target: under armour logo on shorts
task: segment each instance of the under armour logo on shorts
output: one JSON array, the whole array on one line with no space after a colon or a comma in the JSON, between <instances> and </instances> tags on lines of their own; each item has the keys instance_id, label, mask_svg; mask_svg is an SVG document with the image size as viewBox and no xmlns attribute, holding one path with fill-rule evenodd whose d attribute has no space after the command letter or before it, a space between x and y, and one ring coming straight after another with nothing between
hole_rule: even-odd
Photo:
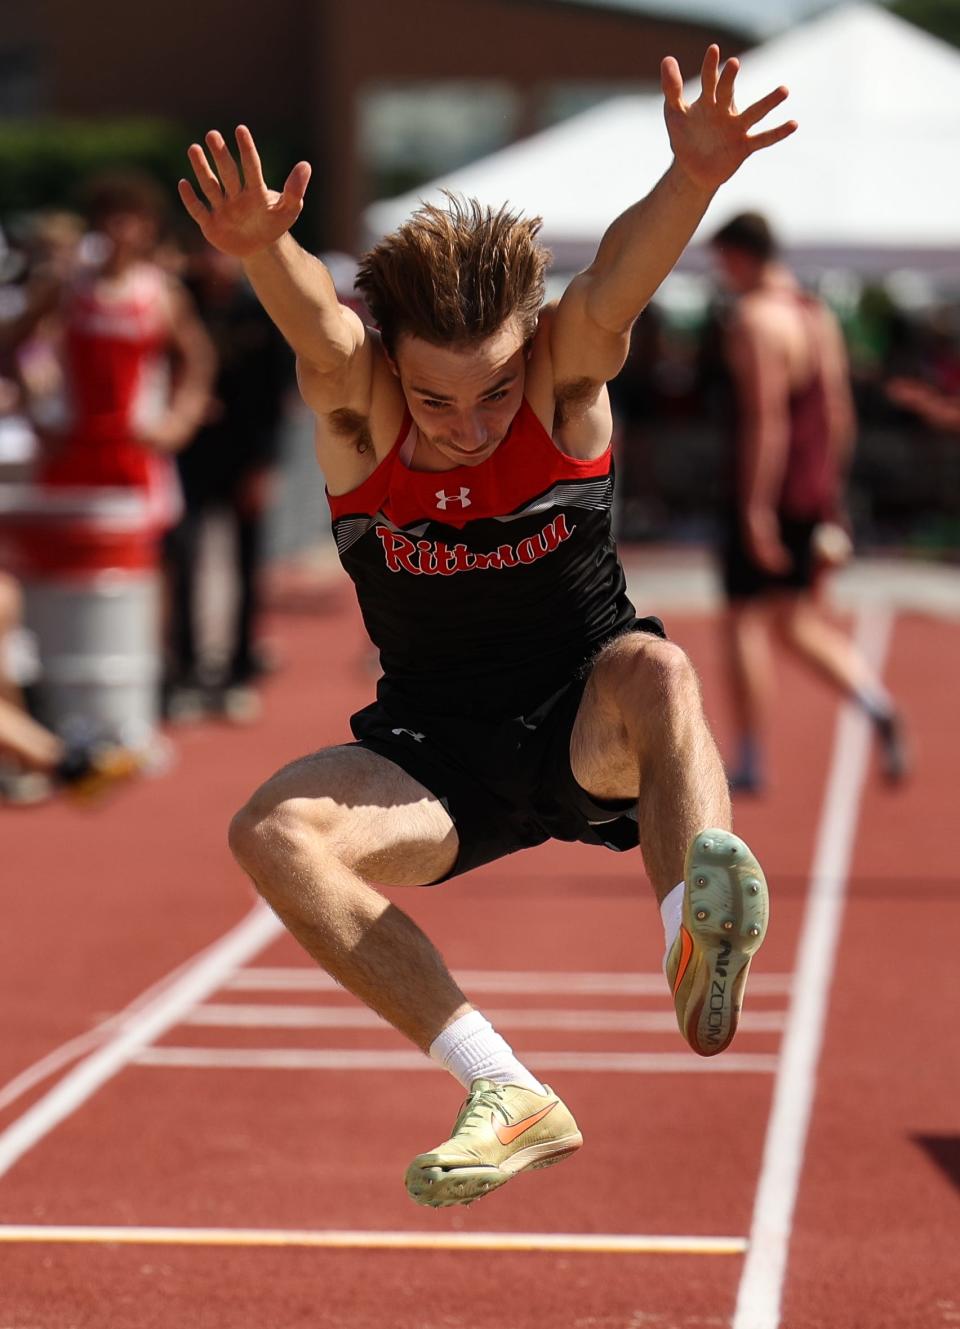
<instances>
[{"instance_id":1,"label":"under armour logo on shorts","mask_svg":"<svg viewBox=\"0 0 960 1329\"><path fill-rule=\"evenodd\" d=\"M464 508L471 506L471 501L469 497L470 491L469 487L461 487L458 494L448 495L442 490L436 492L437 507L441 510L445 511L449 503L458 503Z\"/></svg>"}]
</instances>

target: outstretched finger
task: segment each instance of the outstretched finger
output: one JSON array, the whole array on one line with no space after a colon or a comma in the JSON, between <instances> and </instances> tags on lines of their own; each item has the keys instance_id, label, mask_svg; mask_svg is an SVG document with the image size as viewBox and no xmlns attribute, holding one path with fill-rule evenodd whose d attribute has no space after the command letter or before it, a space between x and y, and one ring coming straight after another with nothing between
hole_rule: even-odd
<instances>
[{"instance_id":1,"label":"outstretched finger","mask_svg":"<svg viewBox=\"0 0 960 1329\"><path fill-rule=\"evenodd\" d=\"M229 198L236 196L241 187L240 175L235 162L227 147L223 137L217 130L211 130L205 137L205 141L216 165L225 194Z\"/></svg>"},{"instance_id":2,"label":"outstretched finger","mask_svg":"<svg viewBox=\"0 0 960 1329\"><path fill-rule=\"evenodd\" d=\"M221 185L211 168L202 147L194 142L188 150L188 156L198 183L203 194L212 205L222 202L224 195Z\"/></svg>"},{"instance_id":3,"label":"outstretched finger","mask_svg":"<svg viewBox=\"0 0 960 1329\"><path fill-rule=\"evenodd\" d=\"M200 201L190 183L185 179L179 179L177 188L179 196L187 212L196 223L202 227L210 216L210 212Z\"/></svg>"},{"instance_id":4,"label":"outstretched finger","mask_svg":"<svg viewBox=\"0 0 960 1329\"><path fill-rule=\"evenodd\" d=\"M719 45L713 44L707 48L700 72L702 95L706 101L714 101L716 97L718 84L718 73L720 61Z\"/></svg>"},{"instance_id":5,"label":"outstretched finger","mask_svg":"<svg viewBox=\"0 0 960 1329\"><path fill-rule=\"evenodd\" d=\"M311 175L312 169L309 163L301 161L292 169L284 185L283 192L284 201L291 205L299 207L302 203Z\"/></svg>"},{"instance_id":6,"label":"outstretched finger","mask_svg":"<svg viewBox=\"0 0 960 1329\"><path fill-rule=\"evenodd\" d=\"M674 109L682 109L684 104L682 95L683 89L683 82L678 62L674 57L668 56L661 61L661 87L667 104Z\"/></svg>"},{"instance_id":7,"label":"outstretched finger","mask_svg":"<svg viewBox=\"0 0 960 1329\"><path fill-rule=\"evenodd\" d=\"M748 107L741 113L740 118L741 124L746 128L751 128L760 121L787 98L788 94L786 87L781 86Z\"/></svg>"},{"instance_id":8,"label":"outstretched finger","mask_svg":"<svg viewBox=\"0 0 960 1329\"><path fill-rule=\"evenodd\" d=\"M717 104L721 109L729 110L733 103L735 79L740 68L740 62L735 58L730 58L725 64L718 80L716 91L716 98Z\"/></svg>"},{"instance_id":9,"label":"outstretched finger","mask_svg":"<svg viewBox=\"0 0 960 1329\"><path fill-rule=\"evenodd\" d=\"M236 140L239 152L245 182L247 186L265 188L261 162L252 134L248 127L244 125L238 125L236 131Z\"/></svg>"},{"instance_id":10,"label":"outstretched finger","mask_svg":"<svg viewBox=\"0 0 960 1329\"><path fill-rule=\"evenodd\" d=\"M798 127L798 123L794 121L788 121L778 127L757 135L749 136L746 141L748 145L750 154L780 142L794 133Z\"/></svg>"}]
</instances>

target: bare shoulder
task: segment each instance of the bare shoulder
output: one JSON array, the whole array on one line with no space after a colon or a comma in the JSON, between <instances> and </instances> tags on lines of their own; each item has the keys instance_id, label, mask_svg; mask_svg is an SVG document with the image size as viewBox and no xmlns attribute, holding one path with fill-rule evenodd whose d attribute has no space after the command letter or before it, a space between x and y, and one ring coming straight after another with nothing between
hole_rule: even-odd
<instances>
[{"instance_id":1,"label":"bare shoulder","mask_svg":"<svg viewBox=\"0 0 960 1329\"><path fill-rule=\"evenodd\" d=\"M315 442L317 458L331 494L345 494L358 487L389 452L395 441L404 417L404 399L398 382L391 370L376 331L363 326L363 335L355 353L341 370L332 373L322 372L307 362L298 359L297 374L301 395L315 415ZM351 311L344 311L359 324L361 320Z\"/></svg>"},{"instance_id":2,"label":"bare shoulder","mask_svg":"<svg viewBox=\"0 0 960 1329\"><path fill-rule=\"evenodd\" d=\"M744 361L769 365L789 357L802 325L797 309L778 296L759 291L745 296L738 301L729 325L728 338L728 353L733 364Z\"/></svg>"},{"instance_id":3,"label":"bare shoulder","mask_svg":"<svg viewBox=\"0 0 960 1329\"><path fill-rule=\"evenodd\" d=\"M730 325L733 331L749 337L760 336L782 325L784 316L785 308L782 298L761 290L743 295L736 303Z\"/></svg>"},{"instance_id":4,"label":"bare shoulder","mask_svg":"<svg viewBox=\"0 0 960 1329\"><path fill-rule=\"evenodd\" d=\"M552 353L552 335L558 309L555 302L542 309L527 368L525 394L527 401L560 451L579 460L591 460L605 452L612 436L612 418L606 385L585 377L567 377L558 382L555 359Z\"/></svg>"}]
</instances>

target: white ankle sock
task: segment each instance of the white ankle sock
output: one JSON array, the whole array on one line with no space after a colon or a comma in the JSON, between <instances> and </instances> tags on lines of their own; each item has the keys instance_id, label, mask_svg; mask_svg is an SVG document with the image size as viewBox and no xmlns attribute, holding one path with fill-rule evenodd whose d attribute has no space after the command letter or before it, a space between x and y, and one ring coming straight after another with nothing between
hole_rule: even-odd
<instances>
[{"instance_id":1,"label":"white ankle sock","mask_svg":"<svg viewBox=\"0 0 960 1329\"><path fill-rule=\"evenodd\" d=\"M671 948L679 932L682 918L682 908L685 883L681 882L667 894L659 906L663 923L665 939L665 951L663 961L664 969Z\"/></svg>"},{"instance_id":2,"label":"white ankle sock","mask_svg":"<svg viewBox=\"0 0 960 1329\"><path fill-rule=\"evenodd\" d=\"M480 1012L472 1010L445 1028L430 1046L429 1056L455 1077L465 1089L469 1090L471 1083L478 1078L485 1078L497 1083L517 1085L541 1093L546 1092L544 1087L516 1058L511 1048Z\"/></svg>"}]
</instances>

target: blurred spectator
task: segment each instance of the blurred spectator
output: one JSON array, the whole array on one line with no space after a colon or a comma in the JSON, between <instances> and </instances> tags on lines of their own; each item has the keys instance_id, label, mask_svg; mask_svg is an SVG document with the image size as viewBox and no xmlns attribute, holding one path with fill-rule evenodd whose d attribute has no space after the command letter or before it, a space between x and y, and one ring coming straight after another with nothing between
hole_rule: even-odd
<instances>
[{"instance_id":1,"label":"blurred spectator","mask_svg":"<svg viewBox=\"0 0 960 1329\"><path fill-rule=\"evenodd\" d=\"M960 392L954 393L946 392L921 379L894 377L887 382L886 389L889 399L898 406L916 415L933 428L951 432L960 432Z\"/></svg>"},{"instance_id":2,"label":"blurred spectator","mask_svg":"<svg viewBox=\"0 0 960 1329\"><path fill-rule=\"evenodd\" d=\"M629 355L621 372L609 385L611 404L617 425L616 436L617 489L616 534L623 539L637 539L649 534L661 524L654 464L653 432L657 429L661 397L657 370L664 360L663 317L656 304L650 303L637 320L631 334Z\"/></svg>"},{"instance_id":3,"label":"blurred spectator","mask_svg":"<svg viewBox=\"0 0 960 1329\"><path fill-rule=\"evenodd\" d=\"M21 463L17 476L5 469L4 478L23 478L36 463L37 433L30 416L32 405L58 395L62 390L62 369L54 350L58 332L56 313L63 285L75 268L84 231L82 219L72 213L54 211L34 216L13 231L19 246L20 271L16 282L4 286L0 303L0 375L4 375L4 391L0 393L0 415L3 419L4 434L10 441L8 462Z\"/></svg>"},{"instance_id":4,"label":"blurred spectator","mask_svg":"<svg viewBox=\"0 0 960 1329\"><path fill-rule=\"evenodd\" d=\"M75 246L66 223L47 219L38 237L43 252L31 281L28 302L20 317L5 327L5 344L23 348L21 359L28 367L52 349L58 373L47 358L43 373L24 373L31 407L44 446L36 479L48 486L116 486L137 488L149 499L152 518L159 529L173 521L176 505L172 468L168 456L189 441L207 409L214 364L214 351L182 287L152 261L165 211L165 198L151 179L130 172L101 177L89 186L88 205L92 234Z\"/></svg>"},{"instance_id":5,"label":"blurred spectator","mask_svg":"<svg viewBox=\"0 0 960 1329\"><path fill-rule=\"evenodd\" d=\"M960 349L947 310L940 310L928 330L924 340L926 353L919 366L890 374L884 386L888 400L915 416L934 429L950 432L960 431Z\"/></svg>"},{"instance_id":6,"label":"blurred spectator","mask_svg":"<svg viewBox=\"0 0 960 1329\"><path fill-rule=\"evenodd\" d=\"M88 802L119 782L129 778L142 768L142 755L114 746L91 746L69 745L30 716L24 705L11 656L13 639L20 625L21 599L19 587L12 577L0 571L0 800L11 802L35 802L56 787L65 787L77 798Z\"/></svg>"},{"instance_id":7,"label":"blurred spectator","mask_svg":"<svg viewBox=\"0 0 960 1329\"><path fill-rule=\"evenodd\" d=\"M712 242L716 261L734 303L718 326L720 354L729 376L728 412L733 448L727 511L721 554L729 611L727 619L728 660L737 745L730 785L737 790L758 792L764 784L764 739L774 676L769 640L771 633L839 692L856 701L870 717L882 746L885 774L894 781L905 775L905 755L898 712L882 683L848 638L829 622L815 594L819 573L849 556L850 545L844 529L841 490L855 430L847 357L840 329L826 305L804 291L777 258L776 245L765 219L756 214L741 214L721 229Z\"/></svg>"},{"instance_id":8,"label":"blurred spectator","mask_svg":"<svg viewBox=\"0 0 960 1329\"><path fill-rule=\"evenodd\" d=\"M57 731L149 744L156 711L146 700L157 688L146 679L158 665L160 633L154 594L162 534L179 518L179 484L171 455L189 442L208 409L216 354L183 286L153 260L166 207L163 193L150 178L126 171L97 178L88 187L89 233L81 235L72 218L59 214L39 218L27 242L32 265L21 308L0 330L0 346L11 356L40 448L32 478L53 513L67 490L82 516L49 521L49 541L32 532L29 553L20 541L25 570L44 584L48 611L60 584L82 574L69 614L38 628L39 651L46 675L48 638L59 633L57 652L79 650L89 662L91 692L63 691L43 677L38 694L45 717ZM130 611L123 623L98 613L99 582L91 571L91 557L98 573L117 566L138 572L123 583ZM114 688L97 660L113 653L122 635L128 660L137 660L138 677ZM117 495L122 496L125 536L111 535ZM76 499L77 491L90 490L90 499ZM40 511L43 500L30 497Z\"/></svg>"},{"instance_id":9,"label":"blurred spectator","mask_svg":"<svg viewBox=\"0 0 960 1329\"><path fill-rule=\"evenodd\" d=\"M205 423L177 460L185 507L180 521L168 536L166 550L171 593L169 633L170 667L166 704L171 718L187 718L211 698L228 718L242 721L255 717L258 702L253 686L264 664L255 639L258 610L258 572L265 515L272 496L284 397L293 383L294 358L247 283L240 262L205 245L192 257L186 281L217 350L219 367ZM237 602L221 677L208 689L206 665L199 653L196 593L200 534L207 515L218 510L230 520Z\"/></svg>"}]
</instances>

